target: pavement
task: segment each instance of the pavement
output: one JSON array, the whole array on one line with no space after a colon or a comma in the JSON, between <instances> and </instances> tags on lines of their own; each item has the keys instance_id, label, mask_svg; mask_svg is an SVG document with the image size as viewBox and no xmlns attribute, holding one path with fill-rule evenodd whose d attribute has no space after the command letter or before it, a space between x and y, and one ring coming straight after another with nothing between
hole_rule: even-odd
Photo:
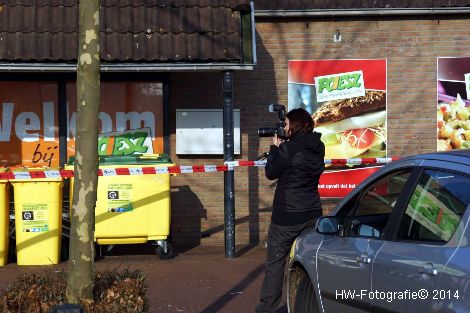
<instances>
[{"instance_id":1,"label":"pavement","mask_svg":"<svg viewBox=\"0 0 470 313\"><path fill-rule=\"evenodd\" d=\"M148 249L143 249L136 253L134 248L131 254L122 246L113 251L111 256L106 256L95 263L96 270L121 268L140 269L144 272L147 286L147 295L150 301L150 312L207 313L223 312L228 313L246 313L253 312L259 298L259 293L264 275L264 263L267 249L259 246L237 248L237 257L233 259L225 258L224 246L201 246L187 250L176 251L176 257L169 260L161 260ZM21 274L26 272L47 270L51 269L51 266L19 266L14 263L10 263L0 268L0 289L4 289ZM284 297L281 306L277 313L287 313ZM58 267L65 267L67 262L62 262Z\"/></svg>"}]
</instances>

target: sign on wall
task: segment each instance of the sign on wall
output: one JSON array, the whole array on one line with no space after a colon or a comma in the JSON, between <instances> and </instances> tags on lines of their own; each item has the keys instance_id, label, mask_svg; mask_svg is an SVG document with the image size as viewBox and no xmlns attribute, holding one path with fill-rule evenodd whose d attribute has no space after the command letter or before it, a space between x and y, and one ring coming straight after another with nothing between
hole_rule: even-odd
<instances>
[{"instance_id":1,"label":"sign on wall","mask_svg":"<svg viewBox=\"0 0 470 313\"><path fill-rule=\"evenodd\" d=\"M288 111L297 108L304 108L312 115L315 131L322 134L321 140L325 143L325 159L332 159L386 157L386 143L387 139L386 120L387 115L386 108L387 68L385 59L377 59L367 60L313 60L289 61L288 68ZM325 197L341 197L345 195L371 173L371 169L355 169L354 173L349 170L341 171L325 172L319 186L321 195Z\"/></svg>"},{"instance_id":2,"label":"sign on wall","mask_svg":"<svg viewBox=\"0 0 470 313\"><path fill-rule=\"evenodd\" d=\"M145 154L153 154L153 143L150 128L143 128L139 129L135 129L109 133L100 133L98 140L98 155L122 155Z\"/></svg>"},{"instance_id":3,"label":"sign on wall","mask_svg":"<svg viewBox=\"0 0 470 313\"><path fill-rule=\"evenodd\" d=\"M460 58L438 58L437 63L437 138L437 151L447 151L455 149L463 149L470 148L470 65L470 57L464 57Z\"/></svg>"},{"instance_id":4,"label":"sign on wall","mask_svg":"<svg viewBox=\"0 0 470 313\"><path fill-rule=\"evenodd\" d=\"M58 90L56 82L6 82L0 83L0 166L9 166L18 165L59 167L59 131L58 108ZM100 130L100 137L99 144L102 149L100 155L111 151L116 154L149 153L163 153L163 99L162 84L155 82L101 82L101 103L99 116ZM77 129L76 96L75 83L69 82L67 86L67 120L59 126L66 128L67 140L67 156L75 155L75 137Z\"/></svg>"},{"instance_id":5,"label":"sign on wall","mask_svg":"<svg viewBox=\"0 0 470 313\"><path fill-rule=\"evenodd\" d=\"M176 109L176 154L190 154L194 155L201 154L224 154L223 135L223 109ZM233 109L233 119L234 153L240 155L240 109Z\"/></svg>"}]
</instances>

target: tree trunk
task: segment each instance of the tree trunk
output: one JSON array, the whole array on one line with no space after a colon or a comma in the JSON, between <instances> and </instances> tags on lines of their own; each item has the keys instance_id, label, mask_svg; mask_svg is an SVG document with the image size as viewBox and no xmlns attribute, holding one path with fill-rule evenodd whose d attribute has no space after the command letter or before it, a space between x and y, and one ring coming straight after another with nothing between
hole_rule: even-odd
<instances>
[{"instance_id":1,"label":"tree trunk","mask_svg":"<svg viewBox=\"0 0 470 313\"><path fill-rule=\"evenodd\" d=\"M70 270L68 277L66 294L67 302L78 304L80 299L92 299L94 267L94 211L97 197L98 143L98 122L100 98L99 11L100 0L79 0L79 43L77 73L77 113L76 158L74 171L73 200L71 219L69 264Z\"/></svg>"}]
</instances>

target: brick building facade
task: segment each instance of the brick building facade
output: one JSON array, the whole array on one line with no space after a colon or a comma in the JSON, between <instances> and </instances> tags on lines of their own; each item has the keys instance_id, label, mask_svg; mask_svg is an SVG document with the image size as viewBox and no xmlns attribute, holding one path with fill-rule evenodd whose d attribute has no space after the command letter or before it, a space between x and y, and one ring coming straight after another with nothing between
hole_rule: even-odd
<instances>
[{"instance_id":1,"label":"brick building facade","mask_svg":"<svg viewBox=\"0 0 470 313\"><path fill-rule=\"evenodd\" d=\"M469 15L434 16L424 16L310 18L256 18L258 63L252 72L235 72L235 108L241 109L242 153L236 157L242 159L253 159L269 148L270 139L257 137L257 128L273 124L276 120L275 114L267 112L267 105L272 102L287 105L287 86L288 60L353 59L387 59L387 84L388 156L399 156L436 151L436 85L437 57L457 57L468 56L467 48L470 43ZM176 242L186 242L190 239L198 241L198 227L202 236L201 243L223 244L223 174L194 174L190 176L175 177L172 182L173 187L188 185L192 191L172 194L173 208L173 227ZM236 193L236 244L260 243L266 240L271 204L275 187L264 176L264 170L256 168L238 168L235 175ZM196 83L189 74L171 74L172 121L175 109L189 107L187 98L191 98L191 105L203 108L220 108L221 91L220 74L214 73L200 75ZM190 159L171 154L177 164L199 164L221 162L221 159ZM326 213L334 207L335 200L324 200L323 206ZM334 35L338 30L341 34L341 42L334 42ZM199 199L196 210L190 206L191 199ZM172 152L175 143L174 132L172 127Z\"/></svg>"},{"instance_id":2,"label":"brick building facade","mask_svg":"<svg viewBox=\"0 0 470 313\"><path fill-rule=\"evenodd\" d=\"M234 70L234 108L240 110L241 152L236 158L252 160L269 149L270 138L258 138L257 128L274 125L277 115L267 112L267 105L273 103L288 104L288 60L387 59L387 155L399 157L436 150L436 85L437 57L469 57L467 50L470 44L469 3L463 0L405 1L255 1L257 64L251 64L246 55L249 41L242 30L251 11L249 1L164 1L160 4L137 1L131 5L113 0L103 1L103 32L105 40L103 57L107 80L113 80L117 74L120 81L163 81L163 91L170 114L162 123L169 126L169 138L165 138L165 151L169 152L173 162L179 165L208 164L222 164L222 155L176 155L176 109L223 109L222 70ZM76 19L77 0L44 2L32 0L26 3L5 2L0 13L6 16L0 24L0 65L4 81L61 81L62 87L74 79L75 48L64 43L76 41L77 32L70 21ZM177 174L171 181L172 237L175 246L224 245L224 173ZM263 168L250 167L235 169L236 244L241 247L266 241L275 184L265 178ZM325 214L333 208L337 200L323 200ZM36 23L28 22L23 16L36 17Z\"/></svg>"}]
</instances>

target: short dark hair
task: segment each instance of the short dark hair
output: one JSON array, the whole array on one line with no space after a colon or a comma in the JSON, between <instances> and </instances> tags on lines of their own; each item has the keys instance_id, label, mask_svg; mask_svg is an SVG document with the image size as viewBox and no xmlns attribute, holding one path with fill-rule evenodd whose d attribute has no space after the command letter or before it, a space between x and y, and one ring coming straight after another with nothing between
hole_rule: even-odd
<instances>
[{"instance_id":1,"label":"short dark hair","mask_svg":"<svg viewBox=\"0 0 470 313\"><path fill-rule=\"evenodd\" d=\"M289 120L289 126L291 135L302 132L312 132L314 127L313 120L311 116L305 109L301 108L297 108L287 112L286 116Z\"/></svg>"}]
</instances>

